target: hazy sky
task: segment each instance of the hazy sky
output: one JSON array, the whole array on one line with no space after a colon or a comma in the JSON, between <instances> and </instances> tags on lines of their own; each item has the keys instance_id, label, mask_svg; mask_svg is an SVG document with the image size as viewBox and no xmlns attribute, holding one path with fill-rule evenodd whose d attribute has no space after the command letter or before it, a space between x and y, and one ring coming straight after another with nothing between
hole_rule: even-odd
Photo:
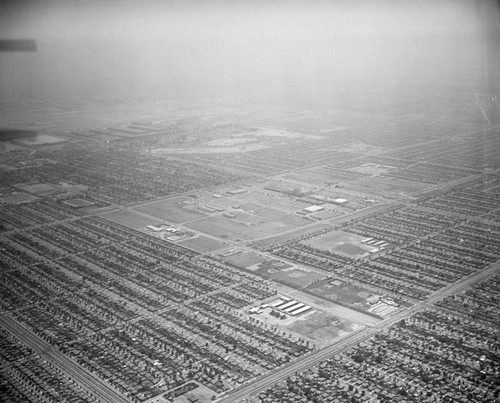
<instances>
[{"instance_id":1,"label":"hazy sky","mask_svg":"<svg viewBox=\"0 0 500 403\"><path fill-rule=\"evenodd\" d=\"M270 88L274 91L296 85L320 88L332 79L339 77L374 79L454 81L476 81L482 79L484 46L481 36L480 12L477 2L472 0L435 0L265 1L187 1L115 0L95 1L83 0L21 1L2 2L0 10L0 38L34 38L39 46L36 53L0 53L0 100L17 96L40 98L51 96L83 97L92 94L102 94L132 96L153 93L183 93L197 95L212 91L258 91Z\"/></svg>"}]
</instances>

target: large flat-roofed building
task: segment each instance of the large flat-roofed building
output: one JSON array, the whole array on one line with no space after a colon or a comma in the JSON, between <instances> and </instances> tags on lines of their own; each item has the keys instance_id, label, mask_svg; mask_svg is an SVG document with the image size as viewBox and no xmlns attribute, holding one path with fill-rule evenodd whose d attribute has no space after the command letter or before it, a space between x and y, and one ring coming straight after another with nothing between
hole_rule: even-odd
<instances>
[{"instance_id":1,"label":"large flat-roofed building","mask_svg":"<svg viewBox=\"0 0 500 403\"><path fill-rule=\"evenodd\" d=\"M334 203L340 205L344 205L348 203L348 199L338 198L333 200Z\"/></svg>"},{"instance_id":2,"label":"large flat-roofed building","mask_svg":"<svg viewBox=\"0 0 500 403\"><path fill-rule=\"evenodd\" d=\"M310 213L318 212L319 211L324 210L324 207L316 205L312 205L303 209L303 211Z\"/></svg>"}]
</instances>

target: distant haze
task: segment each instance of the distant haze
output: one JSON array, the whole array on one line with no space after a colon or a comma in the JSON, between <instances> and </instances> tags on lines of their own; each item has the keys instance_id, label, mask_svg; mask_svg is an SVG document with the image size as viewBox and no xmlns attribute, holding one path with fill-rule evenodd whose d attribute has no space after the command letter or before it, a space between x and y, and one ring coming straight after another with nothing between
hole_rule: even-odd
<instances>
[{"instance_id":1,"label":"distant haze","mask_svg":"<svg viewBox=\"0 0 500 403\"><path fill-rule=\"evenodd\" d=\"M213 94L255 94L261 91L285 91L294 85L314 91L327 90L332 80L339 78L382 80L485 83L490 79L487 64L498 62L498 57L492 54L486 31L487 21L493 21L498 12L495 1L450 0L282 1L117 1L10 1L0 6L0 38L32 38L37 40L37 53L0 53L0 100L121 96L126 97L156 95L198 97Z\"/></svg>"}]
</instances>

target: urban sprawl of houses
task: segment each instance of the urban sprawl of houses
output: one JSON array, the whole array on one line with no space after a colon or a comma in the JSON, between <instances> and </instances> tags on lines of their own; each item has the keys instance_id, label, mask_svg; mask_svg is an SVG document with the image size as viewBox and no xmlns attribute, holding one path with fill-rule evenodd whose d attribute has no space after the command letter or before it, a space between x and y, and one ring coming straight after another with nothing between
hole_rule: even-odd
<instances>
[{"instance_id":1,"label":"urban sprawl of houses","mask_svg":"<svg viewBox=\"0 0 500 403\"><path fill-rule=\"evenodd\" d=\"M500 138L497 126L462 116L384 115L361 109L357 112L261 108L251 104L244 110L203 106L197 111L180 105L152 119L120 121L109 127L65 126L55 129L33 128L37 135L14 134L0 141L0 344L0 401L7 402L304 402L392 403L397 402L497 402L500 398ZM49 118L55 107L37 103L38 116Z\"/></svg>"}]
</instances>

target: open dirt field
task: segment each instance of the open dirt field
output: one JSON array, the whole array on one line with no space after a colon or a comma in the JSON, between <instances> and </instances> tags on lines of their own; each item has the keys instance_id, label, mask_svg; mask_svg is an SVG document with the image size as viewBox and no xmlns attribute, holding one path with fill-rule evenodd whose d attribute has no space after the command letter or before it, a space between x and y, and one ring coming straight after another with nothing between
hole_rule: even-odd
<instances>
[{"instance_id":1,"label":"open dirt field","mask_svg":"<svg viewBox=\"0 0 500 403\"><path fill-rule=\"evenodd\" d=\"M220 216L209 217L186 224L186 226L204 233L224 239L235 240L240 239L249 240L271 234L274 234L291 229L292 227L279 223L267 221L261 217L256 216L243 213L238 213L235 218L228 218Z\"/></svg>"},{"instance_id":2,"label":"open dirt field","mask_svg":"<svg viewBox=\"0 0 500 403\"><path fill-rule=\"evenodd\" d=\"M429 184L401 179L397 179L388 177L381 177L377 178L373 178L361 179L347 183L345 187L356 191L374 195L378 195L385 196L383 195L403 193L412 194L423 190L430 187Z\"/></svg>"},{"instance_id":3,"label":"open dirt field","mask_svg":"<svg viewBox=\"0 0 500 403\"><path fill-rule=\"evenodd\" d=\"M322 346L330 345L340 337L359 329L362 326L324 312L317 311L309 315L304 315L286 326L287 330L294 332L307 337Z\"/></svg>"},{"instance_id":4,"label":"open dirt field","mask_svg":"<svg viewBox=\"0 0 500 403\"><path fill-rule=\"evenodd\" d=\"M135 229L139 229L155 223L158 221L154 218L129 210L121 210L119 211L113 211L108 213L100 214L100 216L109 220L126 226Z\"/></svg>"},{"instance_id":5,"label":"open dirt field","mask_svg":"<svg viewBox=\"0 0 500 403\"><path fill-rule=\"evenodd\" d=\"M253 212L250 214L254 214L267 220L281 223L285 225L302 226L310 223L310 221L306 220L302 217L297 216L292 214L288 214L276 209L271 208L252 203L241 205L241 209L247 212Z\"/></svg>"},{"instance_id":6,"label":"open dirt field","mask_svg":"<svg viewBox=\"0 0 500 403\"><path fill-rule=\"evenodd\" d=\"M183 207L187 203L192 202L192 199L185 197L180 197L163 201L143 205L133 208L136 210L160 219L169 221L175 223L181 223L205 217L204 215L187 209Z\"/></svg>"},{"instance_id":7,"label":"open dirt field","mask_svg":"<svg viewBox=\"0 0 500 403\"><path fill-rule=\"evenodd\" d=\"M223 242L203 235L188 239L187 240L178 242L178 244L202 253L212 252L213 251L222 248L227 245Z\"/></svg>"}]
</instances>

